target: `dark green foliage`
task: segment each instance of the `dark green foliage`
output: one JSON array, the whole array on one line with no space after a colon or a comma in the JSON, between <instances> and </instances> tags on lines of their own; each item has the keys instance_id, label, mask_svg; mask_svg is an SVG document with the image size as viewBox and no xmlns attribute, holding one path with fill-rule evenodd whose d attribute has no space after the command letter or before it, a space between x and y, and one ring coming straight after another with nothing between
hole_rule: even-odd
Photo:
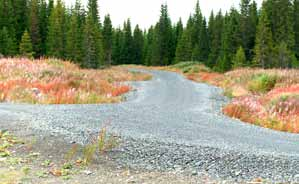
<instances>
[{"instance_id":1,"label":"dark green foliage","mask_svg":"<svg viewBox=\"0 0 299 184\"><path fill-rule=\"evenodd\" d=\"M22 37L19 48L19 52L21 56L29 58L32 58L34 53L33 50L30 36L28 32L29 31L25 31Z\"/></svg>"},{"instance_id":2,"label":"dark green foliage","mask_svg":"<svg viewBox=\"0 0 299 184\"><path fill-rule=\"evenodd\" d=\"M66 37L66 58L73 61L78 63L82 63L83 57L83 37L84 21L82 17L83 17L84 13L82 9L81 5L78 0L77 0L75 6L72 10L71 16L70 17L68 29Z\"/></svg>"},{"instance_id":3,"label":"dark green foliage","mask_svg":"<svg viewBox=\"0 0 299 184\"><path fill-rule=\"evenodd\" d=\"M133 54L132 63L135 64L142 64L143 52L144 42L143 33L140 29L138 25L137 25L134 30L133 37L133 43L132 48Z\"/></svg>"},{"instance_id":4,"label":"dark green foliage","mask_svg":"<svg viewBox=\"0 0 299 184\"><path fill-rule=\"evenodd\" d=\"M121 62L117 64L131 64L133 60L133 39L131 25L130 19L128 19L124 24L123 36L121 46L120 61Z\"/></svg>"},{"instance_id":5,"label":"dark green foliage","mask_svg":"<svg viewBox=\"0 0 299 184\"><path fill-rule=\"evenodd\" d=\"M106 15L108 16L105 16L103 30L103 46L105 51L105 55L104 60L106 65L111 65L112 63L112 42L113 42L112 38L113 34L112 29L112 23L110 17L110 15Z\"/></svg>"},{"instance_id":6,"label":"dark green foliage","mask_svg":"<svg viewBox=\"0 0 299 184\"><path fill-rule=\"evenodd\" d=\"M47 55L50 56L60 58L65 58L65 35L66 31L65 26L65 10L64 6L61 1L62 0L58 0L56 5L53 9L49 18L49 27L47 41ZM34 41L33 44L35 44Z\"/></svg>"},{"instance_id":7,"label":"dark green foliage","mask_svg":"<svg viewBox=\"0 0 299 184\"><path fill-rule=\"evenodd\" d=\"M143 30L137 25L133 31L130 20L126 21L123 27L114 28L109 16L106 16L102 27L97 0L89 0L86 12L81 4L81 0L76 0L75 6L70 9L66 8L63 0L42 0L0 0L0 54L6 56L24 55L30 57L34 52L34 57L41 57L45 56L71 60L82 66L90 68L99 68L113 64L170 65L174 63L190 61L199 61L210 67L222 72L238 67L249 66L258 66L266 68L279 67L284 68L299 67L299 0L265 0L259 11L254 0L240 0L240 10L233 8L225 15L220 12L216 14L212 12L208 20L202 15L198 0L193 12L184 27L181 19L173 24L169 16L167 5L162 4L159 21L147 30ZM30 42L33 48L31 52ZM24 31L28 30L29 35Z\"/></svg>"},{"instance_id":8,"label":"dark green foliage","mask_svg":"<svg viewBox=\"0 0 299 184\"><path fill-rule=\"evenodd\" d=\"M5 27L3 27L1 31L0 29L0 55L7 56L12 56L16 54L16 45L15 40L9 33L7 28Z\"/></svg>"},{"instance_id":9,"label":"dark green foliage","mask_svg":"<svg viewBox=\"0 0 299 184\"><path fill-rule=\"evenodd\" d=\"M255 52L254 64L261 67L266 68L273 66L273 45L272 34L270 25L267 14L265 9L263 8L261 12L259 23L257 29Z\"/></svg>"},{"instance_id":10,"label":"dark green foliage","mask_svg":"<svg viewBox=\"0 0 299 184\"><path fill-rule=\"evenodd\" d=\"M299 59L299 0L294 0L294 11L293 9L294 15L293 13L294 19L294 30L295 42L294 51L297 58Z\"/></svg>"},{"instance_id":11,"label":"dark green foliage","mask_svg":"<svg viewBox=\"0 0 299 184\"><path fill-rule=\"evenodd\" d=\"M100 67L103 66L104 55L103 50L102 38L101 33L99 27L99 23L98 21L94 22L95 20L93 17L92 11L90 10L89 10L87 18L84 29L84 40L83 44L84 48L84 61L82 65L87 68L93 68L95 69Z\"/></svg>"},{"instance_id":12,"label":"dark green foliage","mask_svg":"<svg viewBox=\"0 0 299 184\"><path fill-rule=\"evenodd\" d=\"M244 50L242 47L240 47L237 52L233 59L233 68L237 68L246 66L246 58Z\"/></svg>"}]
</instances>

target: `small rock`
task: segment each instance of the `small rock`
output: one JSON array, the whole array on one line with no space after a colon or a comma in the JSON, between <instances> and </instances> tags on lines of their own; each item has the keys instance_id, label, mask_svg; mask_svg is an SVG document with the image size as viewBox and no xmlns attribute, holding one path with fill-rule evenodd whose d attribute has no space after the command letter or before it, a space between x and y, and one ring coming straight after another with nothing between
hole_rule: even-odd
<instances>
[{"instance_id":1,"label":"small rock","mask_svg":"<svg viewBox=\"0 0 299 184\"><path fill-rule=\"evenodd\" d=\"M84 174L89 175L93 174L92 171L88 170L85 170L81 172Z\"/></svg>"}]
</instances>

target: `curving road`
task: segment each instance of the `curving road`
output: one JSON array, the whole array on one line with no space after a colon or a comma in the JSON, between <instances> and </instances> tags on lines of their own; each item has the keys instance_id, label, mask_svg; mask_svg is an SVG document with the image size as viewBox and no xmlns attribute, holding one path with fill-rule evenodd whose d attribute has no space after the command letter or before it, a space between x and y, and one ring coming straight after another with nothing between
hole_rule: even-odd
<instances>
[{"instance_id":1,"label":"curving road","mask_svg":"<svg viewBox=\"0 0 299 184\"><path fill-rule=\"evenodd\" d=\"M153 75L153 80L146 82L137 82L131 84L138 90L128 95L128 100L122 104L102 105L33 105L0 104L0 115L2 122L17 121L27 121L29 126L37 130L50 132L54 134L64 135L68 139L83 143L86 142L88 135L97 132L102 126L109 125L113 131L125 137L130 137L136 139L149 139L171 144L182 145L187 145L193 147L207 147L219 150L231 151L234 153L267 157L276 157L283 158L282 162L286 162L286 166L297 167L299 155L299 135L278 132L258 127L240 122L227 117L221 114L221 107L227 100L223 97L220 89L206 84L194 83L175 73L160 71L144 71L149 72ZM296 168L285 169L286 172L296 170ZM291 166L289 160L296 164Z\"/></svg>"}]
</instances>

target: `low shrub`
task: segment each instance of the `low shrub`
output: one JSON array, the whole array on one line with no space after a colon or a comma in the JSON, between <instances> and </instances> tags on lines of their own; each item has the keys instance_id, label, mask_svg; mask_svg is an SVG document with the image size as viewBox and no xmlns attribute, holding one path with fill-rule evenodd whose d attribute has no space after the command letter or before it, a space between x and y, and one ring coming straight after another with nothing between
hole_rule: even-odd
<instances>
[{"instance_id":1,"label":"low shrub","mask_svg":"<svg viewBox=\"0 0 299 184\"><path fill-rule=\"evenodd\" d=\"M252 79L252 80L248 82L248 88L251 92L256 93L264 93L269 91L273 89L275 86L277 79L278 78L274 75L269 75L265 73L257 75L255 75Z\"/></svg>"}]
</instances>

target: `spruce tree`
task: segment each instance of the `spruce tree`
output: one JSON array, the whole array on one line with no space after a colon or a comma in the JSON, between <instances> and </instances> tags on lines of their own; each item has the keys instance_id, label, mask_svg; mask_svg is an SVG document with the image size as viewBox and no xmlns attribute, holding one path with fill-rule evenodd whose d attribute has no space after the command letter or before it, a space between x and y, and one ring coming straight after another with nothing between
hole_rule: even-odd
<instances>
[{"instance_id":1,"label":"spruce tree","mask_svg":"<svg viewBox=\"0 0 299 184\"><path fill-rule=\"evenodd\" d=\"M30 35L32 42L33 46L33 50L35 54L37 57L41 55L41 44L42 42L40 33L40 29L39 20L40 22L39 15L39 1L37 0L31 0L30 5L29 25L29 29Z\"/></svg>"},{"instance_id":2,"label":"spruce tree","mask_svg":"<svg viewBox=\"0 0 299 184\"><path fill-rule=\"evenodd\" d=\"M215 18L214 19L213 11L210 17L209 24L209 28L210 46L210 50L208 66L211 67L215 67L215 66L220 55L220 53L222 45L222 34L224 26L224 19L221 11L219 11L219 12Z\"/></svg>"},{"instance_id":3,"label":"spruce tree","mask_svg":"<svg viewBox=\"0 0 299 184\"><path fill-rule=\"evenodd\" d=\"M16 45L15 38L11 37L11 35L9 33L7 28L5 27L4 26L0 32L0 55L7 56L14 56L16 53Z\"/></svg>"},{"instance_id":4,"label":"spruce tree","mask_svg":"<svg viewBox=\"0 0 299 184\"><path fill-rule=\"evenodd\" d=\"M141 29L140 29L138 25L137 24L134 30L133 37L133 59L133 64L142 64L143 52L144 42L143 33Z\"/></svg>"},{"instance_id":5,"label":"spruce tree","mask_svg":"<svg viewBox=\"0 0 299 184\"><path fill-rule=\"evenodd\" d=\"M84 48L84 61L83 66L89 68L95 68L93 69L99 68L104 66L104 52L103 47L102 36L100 30L100 26L97 8L97 1L95 0L89 0L88 7L88 11L85 25L84 30L84 44L83 42Z\"/></svg>"},{"instance_id":6,"label":"spruce tree","mask_svg":"<svg viewBox=\"0 0 299 184\"><path fill-rule=\"evenodd\" d=\"M32 58L34 53L33 54L33 50L30 36L27 30L26 30L23 35L20 43L19 50L20 55L24 57L31 58Z\"/></svg>"},{"instance_id":7,"label":"spruce tree","mask_svg":"<svg viewBox=\"0 0 299 184\"><path fill-rule=\"evenodd\" d=\"M112 28L112 23L110 17L110 15L106 15L108 16L105 16L103 28L103 45L105 54L105 58L104 59L106 63L106 65L111 65L112 61L112 44L113 40L112 35L113 37Z\"/></svg>"},{"instance_id":8,"label":"spruce tree","mask_svg":"<svg viewBox=\"0 0 299 184\"><path fill-rule=\"evenodd\" d=\"M298 60L299 58L299 0L294 0L293 5L294 3L294 11L293 9L294 15L294 30L295 42L294 51L297 58Z\"/></svg>"},{"instance_id":9,"label":"spruce tree","mask_svg":"<svg viewBox=\"0 0 299 184\"><path fill-rule=\"evenodd\" d=\"M257 66L262 66L260 67L267 68L273 66L273 45L272 34L269 19L268 21L268 16L266 11L265 4L263 4L260 17L259 19L259 23L257 29L255 52L254 64Z\"/></svg>"},{"instance_id":10,"label":"spruce tree","mask_svg":"<svg viewBox=\"0 0 299 184\"><path fill-rule=\"evenodd\" d=\"M66 37L66 46L65 50L67 59L69 59L78 63L82 64L83 56L83 22L82 17L84 17L84 13L81 6L82 6L80 0L76 0L76 3L74 8L72 9L71 14L69 26Z\"/></svg>"},{"instance_id":11,"label":"spruce tree","mask_svg":"<svg viewBox=\"0 0 299 184\"><path fill-rule=\"evenodd\" d=\"M207 24L205 19L204 18L201 27L199 41L198 47L199 45L198 52L199 50L199 55L198 57L199 61L204 62L206 64L208 64L208 59L210 51L210 42L208 33Z\"/></svg>"},{"instance_id":12,"label":"spruce tree","mask_svg":"<svg viewBox=\"0 0 299 184\"><path fill-rule=\"evenodd\" d=\"M124 24L123 33L123 37L121 45L121 53L120 57L121 63L119 64L131 64L133 59L133 40L131 24L130 19L128 19Z\"/></svg>"},{"instance_id":13,"label":"spruce tree","mask_svg":"<svg viewBox=\"0 0 299 184\"><path fill-rule=\"evenodd\" d=\"M49 27L47 41L47 55L51 57L64 58L65 54L65 10L64 6L61 1L62 0L57 0L57 4L56 5L53 9L50 16L49 21Z\"/></svg>"},{"instance_id":14,"label":"spruce tree","mask_svg":"<svg viewBox=\"0 0 299 184\"><path fill-rule=\"evenodd\" d=\"M116 65L116 64L120 64L121 62L121 53L122 41L123 37L122 32L120 28L117 28L117 29L113 31L113 38L112 55L112 61L113 59L112 63Z\"/></svg>"},{"instance_id":15,"label":"spruce tree","mask_svg":"<svg viewBox=\"0 0 299 184\"><path fill-rule=\"evenodd\" d=\"M244 49L241 47L239 47L239 48L233 59L233 67L234 69L237 68L246 66L246 58Z\"/></svg>"},{"instance_id":16,"label":"spruce tree","mask_svg":"<svg viewBox=\"0 0 299 184\"><path fill-rule=\"evenodd\" d=\"M186 29L183 32L183 36L182 34L180 41L179 39L178 45L176 51L175 63L177 63L187 61L191 61L192 55L192 46L191 35L190 30Z\"/></svg>"}]
</instances>

